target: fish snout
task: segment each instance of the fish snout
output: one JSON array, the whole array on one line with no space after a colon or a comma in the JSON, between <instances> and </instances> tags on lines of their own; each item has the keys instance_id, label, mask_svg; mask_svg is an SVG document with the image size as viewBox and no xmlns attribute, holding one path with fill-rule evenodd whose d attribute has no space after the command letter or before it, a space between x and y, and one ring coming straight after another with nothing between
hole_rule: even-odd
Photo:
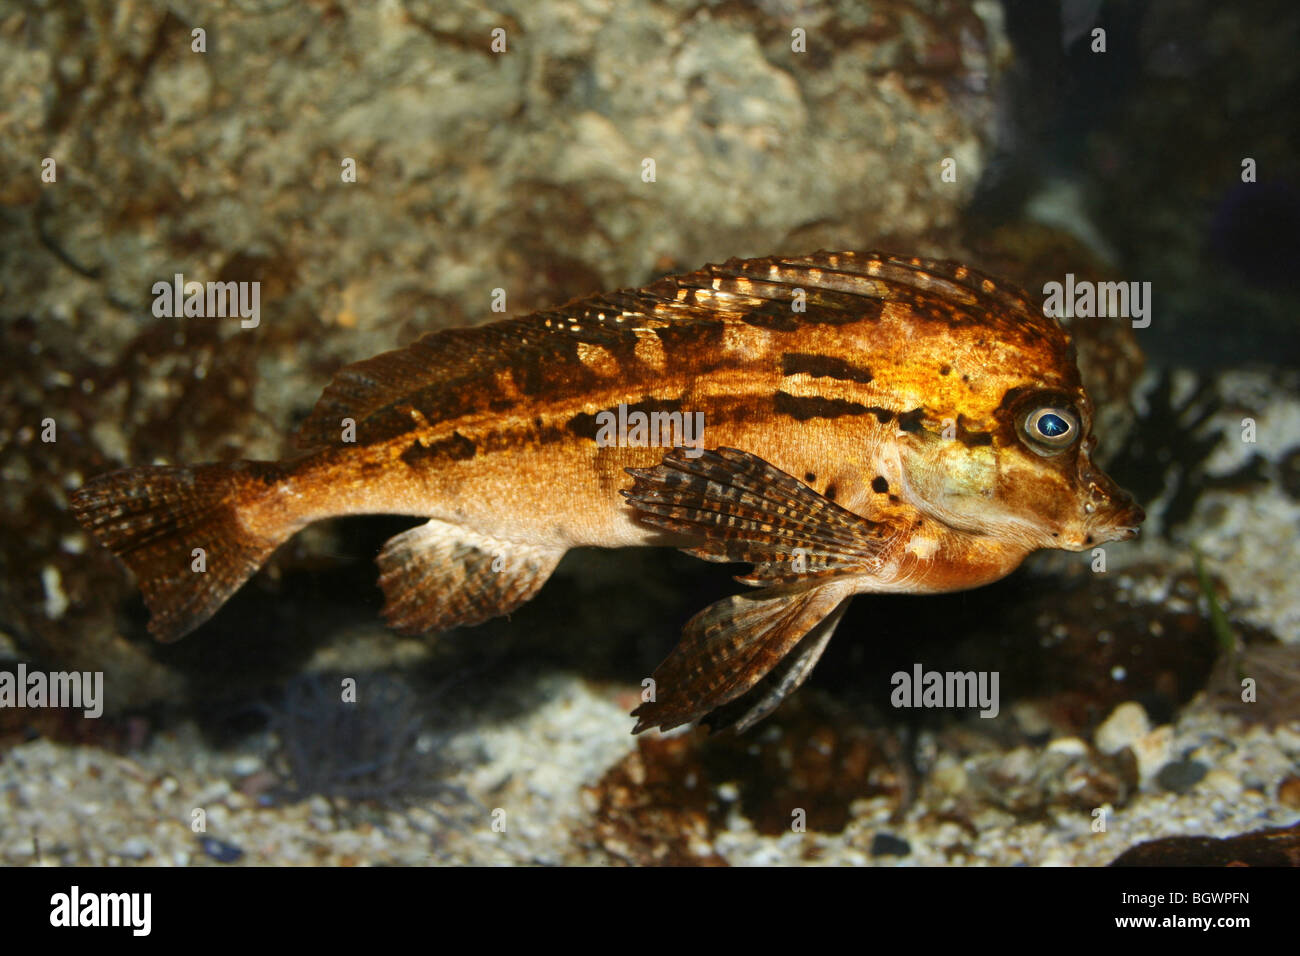
<instances>
[{"instance_id":1,"label":"fish snout","mask_svg":"<svg viewBox=\"0 0 1300 956\"><path fill-rule=\"evenodd\" d=\"M1129 493L1118 486L1105 473L1091 470L1085 477L1087 492L1084 505L1085 521L1091 532L1090 536L1100 541L1119 541L1132 539L1138 535L1139 527L1146 517L1144 510Z\"/></svg>"},{"instance_id":2,"label":"fish snout","mask_svg":"<svg viewBox=\"0 0 1300 956\"><path fill-rule=\"evenodd\" d=\"M1137 503L1132 503L1118 513L1110 523L1111 540L1129 540L1138 536L1141 523L1146 519L1145 511Z\"/></svg>"}]
</instances>

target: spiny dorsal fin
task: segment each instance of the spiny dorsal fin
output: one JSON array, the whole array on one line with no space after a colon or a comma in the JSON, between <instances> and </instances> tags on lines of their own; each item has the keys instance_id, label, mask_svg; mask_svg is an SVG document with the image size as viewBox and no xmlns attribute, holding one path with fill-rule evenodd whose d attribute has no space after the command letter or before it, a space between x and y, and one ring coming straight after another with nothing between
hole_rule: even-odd
<instances>
[{"instance_id":1,"label":"spiny dorsal fin","mask_svg":"<svg viewBox=\"0 0 1300 956\"><path fill-rule=\"evenodd\" d=\"M375 414L411 399L421 390L439 386L450 388L457 382L507 365L512 354L517 350L540 346L538 331L529 323L516 319L474 328L442 330L428 333L412 344L346 366L337 373L298 432L299 446L306 448L343 444L343 420L350 417L356 424L356 440L363 444L373 439L365 425Z\"/></svg>"},{"instance_id":2,"label":"spiny dorsal fin","mask_svg":"<svg viewBox=\"0 0 1300 956\"><path fill-rule=\"evenodd\" d=\"M419 634L475 624L509 613L533 597L549 577L565 552L561 549L518 544L492 538L452 524L433 520L390 538L376 559L381 571L379 582L386 596L383 615L391 627L406 634Z\"/></svg>"},{"instance_id":3,"label":"spiny dorsal fin","mask_svg":"<svg viewBox=\"0 0 1300 956\"><path fill-rule=\"evenodd\" d=\"M523 394L589 385L592 374L582 360L582 346L598 345L615 355L623 379L636 371L637 336L687 332L691 326L712 327L734 321L787 332L808 324L846 324L878 316L885 302L907 303L920 316L932 316L945 321L976 321L996 312L1043 335L1064 336L1057 324L1032 307L1024 292L999 285L989 277L954 262L893 256L872 252L820 252L806 257L734 259L686 274L662 278L642 288L592 295L552 309L476 327L430 332L410 345L349 365L338 372L299 431L299 445L309 448L344 444L344 418L356 423L352 440L363 445L410 430L412 409L429 425L463 413L469 405L481 410L510 406L510 396L497 392L496 374L509 371ZM803 312L791 308L796 288L806 295Z\"/></svg>"},{"instance_id":4,"label":"spiny dorsal fin","mask_svg":"<svg viewBox=\"0 0 1300 956\"><path fill-rule=\"evenodd\" d=\"M682 282L704 278L743 278L752 282L770 281L776 284L831 290L841 289L855 296L881 299L886 301L911 300L918 295L933 298L939 297L956 304L1023 312L1042 320L1041 312L1024 290L956 261L900 256L879 252L833 252L824 250L807 256L791 257L769 257L749 260L733 259L680 278Z\"/></svg>"},{"instance_id":5,"label":"spiny dorsal fin","mask_svg":"<svg viewBox=\"0 0 1300 956\"><path fill-rule=\"evenodd\" d=\"M591 296L555 309L475 327L431 332L409 345L344 367L337 373L298 432L300 448L343 445L343 418L355 422L354 441L364 445L409 428L410 409L416 409L430 425L459 414L475 403L506 396L496 395L495 375L509 370L520 393L535 394L560 384L581 383L589 373L582 360L582 346L600 346L633 362L638 333L673 325L718 321L706 308L673 306L671 319L665 312L669 304L652 288Z\"/></svg>"}]
</instances>

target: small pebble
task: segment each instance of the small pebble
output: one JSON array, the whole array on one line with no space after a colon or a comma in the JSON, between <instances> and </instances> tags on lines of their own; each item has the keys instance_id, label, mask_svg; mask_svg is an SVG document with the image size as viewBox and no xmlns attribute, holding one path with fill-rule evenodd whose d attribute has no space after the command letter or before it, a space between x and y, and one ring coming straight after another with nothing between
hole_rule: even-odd
<instances>
[{"instance_id":1,"label":"small pebble","mask_svg":"<svg viewBox=\"0 0 1300 956\"><path fill-rule=\"evenodd\" d=\"M879 832L874 835L870 849L871 855L876 857L885 856L906 856L911 854L911 846L906 840L884 832Z\"/></svg>"},{"instance_id":2,"label":"small pebble","mask_svg":"<svg viewBox=\"0 0 1300 956\"><path fill-rule=\"evenodd\" d=\"M1019 702L1014 705L1012 713L1017 723L1025 734L1030 737L1038 737L1051 733L1051 723L1042 706L1034 702Z\"/></svg>"},{"instance_id":3,"label":"small pebble","mask_svg":"<svg viewBox=\"0 0 1300 956\"><path fill-rule=\"evenodd\" d=\"M1165 764L1155 778L1161 787L1168 791L1176 793L1186 793L1193 789L1207 774L1209 768L1204 764L1196 760L1184 759Z\"/></svg>"},{"instance_id":4,"label":"small pebble","mask_svg":"<svg viewBox=\"0 0 1300 956\"><path fill-rule=\"evenodd\" d=\"M953 761L944 761L932 772L931 781L941 792L951 795L961 794L966 788L968 783L968 776L962 765Z\"/></svg>"},{"instance_id":5,"label":"small pebble","mask_svg":"<svg viewBox=\"0 0 1300 956\"><path fill-rule=\"evenodd\" d=\"M1143 736L1130 746L1137 760L1140 779L1144 781L1152 779L1171 760L1173 753L1174 731L1172 726L1167 724L1156 728Z\"/></svg>"},{"instance_id":6,"label":"small pebble","mask_svg":"<svg viewBox=\"0 0 1300 956\"><path fill-rule=\"evenodd\" d=\"M1235 775L1220 769L1213 769L1207 774L1203 783L1204 787L1210 791L1228 799L1234 800L1240 797L1244 790L1241 782Z\"/></svg>"},{"instance_id":7,"label":"small pebble","mask_svg":"<svg viewBox=\"0 0 1300 956\"><path fill-rule=\"evenodd\" d=\"M240 847L207 835L199 838L201 849L210 857L218 862L225 863L234 863L243 857L244 852Z\"/></svg>"},{"instance_id":8,"label":"small pebble","mask_svg":"<svg viewBox=\"0 0 1300 956\"><path fill-rule=\"evenodd\" d=\"M1300 808L1300 776L1291 775L1284 779L1278 787L1278 801L1286 806L1294 808Z\"/></svg>"},{"instance_id":9,"label":"small pebble","mask_svg":"<svg viewBox=\"0 0 1300 956\"><path fill-rule=\"evenodd\" d=\"M140 837L131 837L124 842L118 851L118 855L127 859L140 860L151 854L151 848L148 842Z\"/></svg>"},{"instance_id":10,"label":"small pebble","mask_svg":"<svg viewBox=\"0 0 1300 956\"><path fill-rule=\"evenodd\" d=\"M1141 705L1134 702L1126 702L1119 705L1097 729L1094 735L1094 743L1098 750L1105 754L1114 754L1127 747L1132 746L1150 732L1150 724L1147 714Z\"/></svg>"},{"instance_id":11,"label":"small pebble","mask_svg":"<svg viewBox=\"0 0 1300 956\"><path fill-rule=\"evenodd\" d=\"M262 759L256 755L249 754L240 756L234 760L231 766L232 771L236 776L245 777L252 775L262 769L263 763Z\"/></svg>"},{"instance_id":12,"label":"small pebble","mask_svg":"<svg viewBox=\"0 0 1300 956\"><path fill-rule=\"evenodd\" d=\"M1068 756L1085 756L1088 752L1088 746L1085 741L1077 737L1063 737L1051 741L1047 748L1049 752L1059 753Z\"/></svg>"}]
</instances>

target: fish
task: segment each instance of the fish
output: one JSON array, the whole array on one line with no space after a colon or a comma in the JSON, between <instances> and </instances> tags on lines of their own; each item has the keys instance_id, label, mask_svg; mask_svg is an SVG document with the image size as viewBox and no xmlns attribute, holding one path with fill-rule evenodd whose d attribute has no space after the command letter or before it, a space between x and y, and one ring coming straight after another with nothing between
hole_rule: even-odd
<instances>
[{"instance_id":1,"label":"fish","mask_svg":"<svg viewBox=\"0 0 1300 956\"><path fill-rule=\"evenodd\" d=\"M1081 380L1070 333L1019 288L956 262L873 252L820 252L806 256L738 259L491 324L429 332L410 345L344 367L327 386L297 434L301 453L290 459L129 468L93 478L71 496L71 510L83 527L133 571L151 614L149 629L160 641L174 641L203 624L291 535L312 522L341 515L385 513L426 519L387 541L377 556L386 623L404 634L440 632L508 614L533 597L572 547L676 547L704 560L752 565L737 581L751 587L696 613L646 687L633 733L694 723L745 731L807 680L854 594L956 592L997 581L1039 549L1083 550L1135 537L1145 514L1093 461L1092 405Z\"/></svg>"}]
</instances>

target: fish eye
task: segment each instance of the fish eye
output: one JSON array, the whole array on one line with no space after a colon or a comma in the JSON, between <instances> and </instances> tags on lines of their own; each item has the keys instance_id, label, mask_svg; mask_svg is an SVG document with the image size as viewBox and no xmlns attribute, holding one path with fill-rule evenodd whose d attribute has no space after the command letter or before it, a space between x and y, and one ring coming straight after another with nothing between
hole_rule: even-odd
<instances>
[{"instance_id":1,"label":"fish eye","mask_svg":"<svg viewBox=\"0 0 1300 956\"><path fill-rule=\"evenodd\" d=\"M1035 410L1028 415L1024 423L1024 433L1029 440L1045 449L1060 450L1072 444L1078 436L1079 427L1077 416L1071 410L1057 407L1044 407Z\"/></svg>"}]
</instances>

